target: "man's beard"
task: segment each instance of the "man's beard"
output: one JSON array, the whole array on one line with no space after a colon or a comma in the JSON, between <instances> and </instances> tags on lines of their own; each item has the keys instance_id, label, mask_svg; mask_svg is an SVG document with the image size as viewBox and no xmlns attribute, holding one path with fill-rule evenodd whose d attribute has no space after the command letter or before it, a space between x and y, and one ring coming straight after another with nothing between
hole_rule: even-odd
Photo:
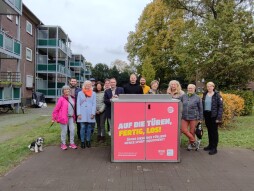
<instances>
[{"instance_id":1,"label":"man's beard","mask_svg":"<svg viewBox=\"0 0 254 191\"><path fill-rule=\"evenodd\" d=\"M140 83L140 85L144 86L146 84L144 83Z\"/></svg>"},{"instance_id":2,"label":"man's beard","mask_svg":"<svg viewBox=\"0 0 254 191\"><path fill-rule=\"evenodd\" d=\"M70 86L69 84L70 88L75 88L76 86L75 84L74 87L71 83Z\"/></svg>"}]
</instances>

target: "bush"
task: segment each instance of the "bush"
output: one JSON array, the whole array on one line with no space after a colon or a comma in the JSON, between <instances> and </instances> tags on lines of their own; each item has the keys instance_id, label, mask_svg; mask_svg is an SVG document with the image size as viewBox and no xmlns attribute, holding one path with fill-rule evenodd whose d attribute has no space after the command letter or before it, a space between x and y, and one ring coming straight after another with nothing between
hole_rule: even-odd
<instances>
[{"instance_id":1,"label":"bush","mask_svg":"<svg viewBox=\"0 0 254 191\"><path fill-rule=\"evenodd\" d=\"M227 94L221 93L221 94L223 101L223 118L222 120L223 124L221 124L225 127L229 125L234 119L236 116L240 116L244 110L244 99L237 95L233 94Z\"/></svg>"},{"instance_id":2,"label":"bush","mask_svg":"<svg viewBox=\"0 0 254 191\"><path fill-rule=\"evenodd\" d=\"M227 93L230 93L238 95L244 99L244 109L241 115L250 115L252 114L252 110L254 103L254 95L252 91L236 90L229 90L231 91L227 91Z\"/></svg>"}]
</instances>

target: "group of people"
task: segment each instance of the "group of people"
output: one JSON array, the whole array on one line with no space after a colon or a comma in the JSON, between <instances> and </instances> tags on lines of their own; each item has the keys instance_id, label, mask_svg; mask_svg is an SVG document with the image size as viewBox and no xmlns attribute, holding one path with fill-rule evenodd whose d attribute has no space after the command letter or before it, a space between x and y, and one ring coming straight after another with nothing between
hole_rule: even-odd
<instances>
[{"instance_id":1,"label":"group of people","mask_svg":"<svg viewBox=\"0 0 254 191\"><path fill-rule=\"evenodd\" d=\"M77 124L77 134L78 138L81 142L81 148L91 147L91 137L96 123L97 129L97 141L101 142L105 142L105 136L106 132L105 125L107 121L108 127L108 133L111 137L111 103L113 98L118 98L119 94L158 94L162 93L158 89L160 83L156 80L152 80L150 88L146 83L146 79L142 76L137 84L137 76L134 74L130 74L130 82L123 87L118 87L117 82L115 78L107 79L103 83L99 81L96 83L94 78L88 80L83 83L82 88L77 87L77 81L75 78L71 78L69 85L62 86L62 95L58 100L52 114L52 121L60 123L61 131L61 149L65 150L67 149L66 140L67 132L68 134L70 143L69 147L73 149L77 149L77 145L74 143L75 121ZM198 122L202 121L204 116L206 126L208 131L209 145L203 148L212 155L217 153L218 137L218 124L222 121L223 103L219 92L215 91L215 85L212 81L207 83L207 90L203 95L202 100L195 92L195 84L189 84L186 93L182 90L179 81L173 80L169 82L167 94L171 94L172 98L181 100L182 104L181 119L181 132L189 138L188 151L197 146L198 143L195 137L195 128Z\"/></svg>"}]
</instances>

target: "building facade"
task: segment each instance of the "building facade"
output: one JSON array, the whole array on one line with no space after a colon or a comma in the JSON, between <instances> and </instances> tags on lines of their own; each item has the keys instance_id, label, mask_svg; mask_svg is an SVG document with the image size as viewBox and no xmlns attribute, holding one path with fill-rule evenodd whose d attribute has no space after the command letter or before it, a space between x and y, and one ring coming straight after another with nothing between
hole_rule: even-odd
<instances>
[{"instance_id":1,"label":"building facade","mask_svg":"<svg viewBox=\"0 0 254 191\"><path fill-rule=\"evenodd\" d=\"M61 94L61 89L63 85L68 84L69 79L72 77L76 77L81 87L83 81L91 76L91 72L90 68L86 67L86 61L83 55L79 54L72 55L71 46L71 40L61 27L56 25L52 26L44 25L22 2L22 0L0 0L0 85L0 105L7 104L17 104L22 102L25 105L30 105L32 96L32 93L37 91L43 93L46 98L52 98L57 99Z\"/></svg>"}]
</instances>

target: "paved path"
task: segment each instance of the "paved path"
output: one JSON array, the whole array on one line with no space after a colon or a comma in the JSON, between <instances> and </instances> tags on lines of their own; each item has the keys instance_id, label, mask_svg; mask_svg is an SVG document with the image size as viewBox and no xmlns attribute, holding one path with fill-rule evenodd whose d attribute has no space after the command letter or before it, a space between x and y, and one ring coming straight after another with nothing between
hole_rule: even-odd
<instances>
[{"instance_id":1,"label":"paved path","mask_svg":"<svg viewBox=\"0 0 254 191\"><path fill-rule=\"evenodd\" d=\"M87 191L167 191L247 191L254 191L254 152L251 150L239 149L219 150L218 155L210 156L204 150L189 152L181 148L181 163L110 163L110 148L106 147L96 148L61 151L59 147L54 146L45 148L44 152L33 155L19 166L4 176L0 178L0 190L3 191Z\"/></svg>"}]
</instances>

